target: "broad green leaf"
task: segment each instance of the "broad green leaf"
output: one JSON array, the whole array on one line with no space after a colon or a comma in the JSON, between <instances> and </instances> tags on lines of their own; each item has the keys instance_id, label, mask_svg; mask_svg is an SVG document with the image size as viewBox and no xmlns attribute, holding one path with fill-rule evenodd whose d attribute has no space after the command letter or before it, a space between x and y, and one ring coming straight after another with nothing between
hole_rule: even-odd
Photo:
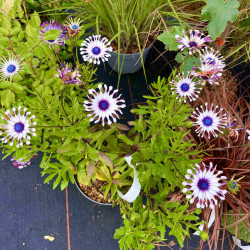
<instances>
[{"instance_id":1,"label":"broad green leaf","mask_svg":"<svg viewBox=\"0 0 250 250\"><path fill-rule=\"evenodd\" d=\"M239 222L237 228L237 238L249 243L250 241L250 233L248 229L243 222ZM226 226L230 226L232 224L233 224L239 220L240 218L239 216L235 215L233 210L229 210L228 213L230 215L227 215ZM236 234L235 229L236 231L236 228L234 224L232 227L227 227L227 229L231 234L235 235ZM246 214L241 213L241 217L247 216L246 215ZM224 217L222 217L222 225L224 225ZM248 219L247 219L245 221L248 225Z\"/></svg>"},{"instance_id":2,"label":"broad green leaf","mask_svg":"<svg viewBox=\"0 0 250 250\"><path fill-rule=\"evenodd\" d=\"M173 26L168 29L168 30L163 32L162 34L157 37L157 39L161 41L166 45L168 45L168 49L171 50L178 50L178 44L175 37L177 35L182 35L182 30L180 26Z\"/></svg>"},{"instance_id":3,"label":"broad green leaf","mask_svg":"<svg viewBox=\"0 0 250 250\"><path fill-rule=\"evenodd\" d=\"M207 4L203 7L202 11L201 18L202 21L206 20L210 20L210 21L207 27L209 34L214 41L225 29L228 21L233 22L235 21L238 15L239 11L238 12L239 2L236 0L207 0Z\"/></svg>"},{"instance_id":4,"label":"broad green leaf","mask_svg":"<svg viewBox=\"0 0 250 250\"><path fill-rule=\"evenodd\" d=\"M61 32L62 31L58 30L52 29L53 30L48 30L48 31L44 33L44 40L56 40L59 36Z\"/></svg>"}]
</instances>

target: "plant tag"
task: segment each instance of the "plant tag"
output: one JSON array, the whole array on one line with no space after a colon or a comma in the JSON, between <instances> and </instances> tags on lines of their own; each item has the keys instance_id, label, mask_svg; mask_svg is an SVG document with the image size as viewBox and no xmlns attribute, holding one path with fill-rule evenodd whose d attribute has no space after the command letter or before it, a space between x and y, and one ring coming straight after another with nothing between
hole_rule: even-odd
<instances>
[{"instance_id":1,"label":"plant tag","mask_svg":"<svg viewBox=\"0 0 250 250\"><path fill-rule=\"evenodd\" d=\"M214 222L215 218L215 209L212 209L212 210L209 220L208 225L208 227L209 229ZM202 231L203 231L204 225L205 224L203 224L199 226L199 230ZM193 235L200 235L200 234L197 230L194 234L193 232Z\"/></svg>"},{"instance_id":2,"label":"plant tag","mask_svg":"<svg viewBox=\"0 0 250 250\"><path fill-rule=\"evenodd\" d=\"M241 249L246 250L250 250L250 246L242 246L241 241L242 240L237 239L236 241L236 245ZM232 237L233 241L235 241L235 237L233 235Z\"/></svg>"},{"instance_id":3,"label":"plant tag","mask_svg":"<svg viewBox=\"0 0 250 250\"><path fill-rule=\"evenodd\" d=\"M131 164L132 156L127 156L129 157L124 157L129 166L134 169L134 179L132 184L130 188L126 194L124 196L118 189L118 193L121 198L131 203L132 202L137 198L141 190L141 186L139 182L138 175L133 165Z\"/></svg>"}]
</instances>

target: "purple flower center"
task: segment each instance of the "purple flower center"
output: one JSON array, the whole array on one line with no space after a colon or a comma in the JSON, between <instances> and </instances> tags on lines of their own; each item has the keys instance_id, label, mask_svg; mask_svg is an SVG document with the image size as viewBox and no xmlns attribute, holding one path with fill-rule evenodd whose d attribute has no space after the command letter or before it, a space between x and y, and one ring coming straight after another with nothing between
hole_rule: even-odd
<instances>
[{"instance_id":1,"label":"purple flower center","mask_svg":"<svg viewBox=\"0 0 250 250\"><path fill-rule=\"evenodd\" d=\"M48 40L48 42L52 43L56 40Z\"/></svg>"},{"instance_id":2,"label":"purple flower center","mask_svg":"<svg viewBox=\"0 0 250 250\"><path fill-rule=\"evenodd\" d=\"M16 66L11 64L7 67L7 71L10 73L12 73L16 70Z\"/></svg>"},{"instance_id":3,"label":"purple flower center","mask_svg":"<svg viewBox=\"0 0 250 250\"><path fill-rule=\"evenodd\" d=\"M208 59L207 57L208 64L214 65L215 64L215 60L210 57Z\"/></svg>"},{"instance_id":4,"label":"purple flower center","mask_svg":"<svg viewBox=\"0 0 250 250\"><path fill-rule=\"evenodd\" d=\"M197 186L198 184L198 188L203 191L204 191L208 190L209 186L209 181L207 179L203 178L199 180Z\"/></svg>"},{"instance_id":5,"label":"purple flower center","mask_svg":"<svg viewBox=\"0 0 250 250\"><path fill-rule=\"evenodd\" d=\"M197 47L197 43L193 41L192 40L189 44L190 47Z\"/></svg>"},{"instance_id":6,"label":"purple flower center","mask_svg":"<svg viewBox=\"0 0 250 250\"><path fill-rule=\"evenodd\" d=\"M210 117L208 116L203 119L203 124L206 126L211 126L213 122L213 119Z\"/></svg>"},{"instance_id":7,"label":"purple flower center","mask_svg":"<svg viewBox=\"0 0 250 250\"><path fill-rule=\"evenodd\" d=\"M97 55L100 54L101 50L99 47L94 47L92 50L93 54Z\"/></svg>"},{"instance_id":8,"label":"purple flower center","mask_svg":"<svg viewBox=\"0 0 250 250\"><path fill-rule=\"evenodd\" d=\"M188 91L189 89L189 85L185 83L184 82L181 86L181 90L184 92Z\"/></svg>"},{"instance_id":9,"label":"purple flower center","mask_svg":"<svg viewBox=\"0 0 250 250\"><path fill-rule=\"evenodd\" d=\"M208 80L209 78L209 77L205 75L200 77L204 80Z\"/></svg>"},{"instance_id":10,"label":"purple flower center","mask_svg":"<svg viewBox=\"0 0 250 250\"><path fill-rule=\"evenodd\" d=\"M21 133L24 129L24 124L19 122L20 123L16 123L14 126L15 131L19 133Z\"/></svg>"},{"instance_id":11,"label":"purple flower center","mask_svg":"<svg viewBox=\"0 0 250 250\"><path fill-rule=\"evenodd\" d=\"M72 24L72 29L74 29L75 30L79 28L79 26L75 24L73 26Z\"/></svg>"},{"instance_id":12,"label":"purple flower center","mask_svg":"<svg viewBox=\"0 0 250 250\"><path fill-rule=\"evenodd\" d=\"M99 101L98 105L99 107L102 111L106 111L109 107L110 105L108 101L106 100L103 100Z\"/></svg>"}]
</instances>

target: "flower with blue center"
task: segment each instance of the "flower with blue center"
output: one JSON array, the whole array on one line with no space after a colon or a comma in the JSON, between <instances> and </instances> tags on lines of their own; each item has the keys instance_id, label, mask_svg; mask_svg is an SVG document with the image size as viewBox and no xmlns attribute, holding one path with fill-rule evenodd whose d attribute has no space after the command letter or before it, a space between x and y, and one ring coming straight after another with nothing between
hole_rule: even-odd
<instances>
[{"instance_id":1,"label":"flower with blue center","mask_svg":"<svg viewBox=\"0 0 250 250\"><path fill-rule=\"evenodd\" d=\"M29 119L28 116L29 114L30 116L30 112L26 112L26 108L23 109L22 116L21 113L21 106L20 108L19 106L17 111L16 108L12 108L12 112L9 110L6 111L4 116L0 117L8 123L6 124L0 124L0 128L2 131L1 135L6 134L4 138L2 138L2 142L6 143L10 140L9 146L13 146L15 140L16 138L17 142L16 147L22 146L23 144L23 139L29 146L30 142L30 138L31 140L30 134L34 136L36 135L35 131L37 130L32 126L36 125L36 122L32 122L32 119L36 118L33 114Z\"/></svg>"},{"instance_id":2,"label":"flower with blue center","mask_svg":"<svg viewBox=\"0 0 250 250\"><path fill-rule=\"evenodd\" d=\"M3 57L0 63L0 79L3 80L8 79L12 80L13 77L20 74L17 73L22 70L23 70L22 68L21 59L12 55L10 55L9 54L8 59L4 58Z\"/></svg>"},{"instance_id":3,"label":"flower with blue center","mask_svg":"<svg viewBox=\"0 0 250 250\"><path fill-rule=\"evenodd\" d=\"M103 62L108 61L108 57L112 56L107 52L111 52L112 50L112 46L111 48L110 43L107 38L103 37L101 40L101 35L94 35L90 36L81 44L80 53L82 56L84 61L89 61L90 63L99 64L101 59Z\"/></svg>"},{"instance_id":4,"label":"flower with blue center","mask_svg":"<svg viewBox=\"0 0 250 250\"><path fill-rule=\"evenodd\" d=\"M210 139L210 134L211 134L215 137L217 137L219 133L223 133L222 129L226 127L227 123L227 115L225 114L220 114L223 109L223 108L219 109L216 105L214 109L212 104L210 109L208 109L208 103L205 103L205 110L203 106L200 106L201 110L198 108L194 111L192 116L190 116L197 120L192 124L198 127L195 131L197 132L199 136L204 137L205 133L209 134L208 135L208 139ZM218 112L215 110L219 110Z\"/></svg>"},{"instance_id":5,"label":"flower with blue center","mask_svg":"<svg viewBox=\"0 0 250 250\"><path fill-rule=\"evenodd\" d=\"M73 31L79 31L81 29L81 25L82 21L80 18L76 19L78 18L72 19L74 18L70 18L65 24L65 26L69 28Z\"/></svg>"},{"instance_id":6,"label":"flower with blue center","mask_svg":"<svg viewBox=\"0 0 250 250\"><path fill-rule=\"evenodd\" d=\"M88 111L92 113L87 115L92 118L89 118L91 122L95 120L96 119L95 123L98 123L101 119L103 127L105 123L106 118L109 125L113 122L117 122L117 117L119 120L119 116L117 113L118 111L121 115L122 113L121 108L122 108L126 107L124 99L120 99L121 95L121 93L119 96L115 97L114 96L118 91L117 89L112 92L113 87L111 85L109 88L104 83L104 93L102 90L102 86L100 83L98 86L99 90L99 94L96 90L90 88L89 92L92 96L93 97L88 96L88 97L90 101L84 101L84 106L87 112Z\"/></svg>"},{"instance_id":7,"label":"flower with blue center","mask_svg":"<svg viewBox=\"0 0 250 250\"><path fill-rule=\"evenodd\" d=\"M185 75L184 77L184 73L180 74L176 76L177 80L175 81L171 81L172 86L171 89L174 90L172 94L176 94L178 95L176 99L178 99L178 97L180 102L183 97L185 103L187 98L191 101L194 101L198 96L202 88L200 88L196 85L200 84L200 81L194 81L194 76L191 76L190 72L188 72L186 77Z\"/></svg>"},{"instance_id":8,"label":"flower with blue center","mask_svg":"<svg viewBox=\"0 0 250 250\"><path fill-rule=\"evenodd\" d=\"M51 46L57 45L62 46L66 45L65 44L65 40L69 39L68 38L66 29L63 25L59 23L55 20L49 20L51 21L47 21L41 24L41 27L44 28L40 30L41 38L42 39L43 39L45 43L47 43ZM45 37L46 32L51 31L51 30L60 31L61 31L57 38L53 40L45 40L44 35Z\"/></svg>"},{"instance_id":9,"label":"flower with blue center","mask_svg":"<svg viewBox=\"0 0 250 250\"><path fill-rule=\"evenodd\" d=\"M33 157L28 160L25 160L21 158L19 159L14 158L16 157L11 158L12 164L13 164L15 168L19 169L23 169L24 168L31 164L31 160L35 158L36 158L37 154L36 153Z\"/></svg>"},{"instance_id":10,"label":"flower with blue center","mask_svg":"<svg viewBox=\"0 0 250 250\"><path fill-rule=\"evenodd\" d=\"M72 72L71 69L71 65L67 63L65 65L64 63L60 66L62 66L61 71L57 66L57 72L58 72L55 76L62 79L63 83L68 84L74 84L78 86L79 84L83 84L86 85L78 78L82 76L79 73L78 68L74 69L76 70Z\"/></svg>"},{"instance_id":11,"label":"flower with blue center","mask_svg":"<svg viewBox=\"0 0 250 250\"><path fill-rule=\"evenodd\" d=\"M189 32L190 36L188 37L185 33L185 31L183 31L184 38L178 35L175 36L177 44L178 43L182 43L177 47L182 51L186 48L190 49L189 50L189 54L191 55L193 53L200 52L200 49L205 46L207 46L206 43L208 42L212 42L212 41L209 35L208 36L204 36L204 34L199 32L198 30L189 30Z\"/></svg>"},{"instance_id":12,"label":"flower with blue center","mask_svg":"<svg viewBox=\"0 0 250 250\"><path fill-rule=\"evenodd\" d=\"M210 50L206 47L207 48L203 49L201 55L200 53L200 58L201 62L203 62L207 64L209 64L213 66L218 69L223 69L225 67L225 63L223 58L217 50L215 53L213 48L210 48Z\"/></svg>"},{"instance_id":13,"label":"flower with blue center","mask_svg":"<svg viewBox=\"0 0 250 250\"><path fill-rule=\"evenodd\" d=\"M197 208L204 208L209 206L212 209L219 204L217 198L220 200L225 200L225 195L228 191L220 188L228 182L222 181L228 178L225 176L220 176L224 171L218 171L215 175L216 167L215 165L214 169L211 161L208 168L203 162L203 171L200 166L201 165L195 164L197 168L189 169L187 171L187 175L184 177L188 180L181 183L186 187L181 191L184 193L190 193L186 195L186 199L192 199L189 201L192 205L196 201Z\"/></svg>"},{"instance_id":14,"label":"flower with blue center","mask_svg":"<svg viewBox=\"0 0 250 250\"><path fill-rule=\"evenodd\" d=\"M199 67L193 67L192 72L191 70L192 75L193 75L201 79L202 80L202 84L205 85L206 83L207 82L211 84L211 85L214 84L219 85L219 82L217 82L221 79L222 73L221 74L222 68L216 65L210 64L212 63L206 62L201 60L201 66Z\"/></svg>"}]
</instances>

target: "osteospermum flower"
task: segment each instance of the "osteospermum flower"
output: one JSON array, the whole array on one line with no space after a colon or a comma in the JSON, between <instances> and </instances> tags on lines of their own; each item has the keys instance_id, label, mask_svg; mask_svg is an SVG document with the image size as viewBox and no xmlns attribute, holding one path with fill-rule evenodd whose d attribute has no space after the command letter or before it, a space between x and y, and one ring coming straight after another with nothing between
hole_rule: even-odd
<instances>
[{"instance_id":1,"label":"osteospermum flower","mask_svg":"<svg viewBox=\"0 0 250 250\"><path fill-rule=\"evenodd\" d=\"M217 197L220 200L225 200L225 195L228 191L220 188L228 182L219 182L228 178L225 176L218 176L224 172L219 170L215 175L216 165L213 169L213 165L210 161L209 168L208 170L206 166L203 162L203 171L198 164L195 164L197 168L193 168L193 172L191 169L186 170L189 175L185 175L186 180L182 184L187 187L182 190L183 193L190 191L193 193L186 195L187 200L191 198L189 202L192 204L197 199L197 208L203 208L209 206L212 210L218 203Z\"/></svg>"},{"instance_id":2,"label":"osteospermum flower","mask_svg":"<svg viewBox=\"0 0 250 250\"><path fill-rule=\"evenodd\" d=\"M108 52L112 51L112 47L108 45L110 45L110 43L106 37L105 39L105 37L101 39L101 35L93 35L86 38L86 39L81 45L80 52L82 56L84 61L88 61L95 64L100 64L100 60L104 61L102 62L108 61L108 57L112 56Z\"/></svg>"},{"instance_id":3,"label":"osteospermum flower","mask_svg":"<svg viewBox=\"0 0 250 250\"><path fill-rule=\"evenodd\" d=\"M225 63L223 58L217 50L215 53L213 48L210 49L210 50L206 47L207 48L203 49L201 54L200 55L201 62L206 62L204 63L212 65L218 69L223 69L225 67Z\"/></svg>"},{"instance_id":4,"label":"osteospermum flower","mask_svg":"<svg viewBox=\"0 0 250 250\"><path fill-rule=\"evenodd\" d=\"M194 112L193 110L193 114L191 117L195 118L196 120L193 124L198 127L195 131L197 132L199 136L203 137L206 132L208 135L209 140L210 138L210 134L211 134L216 137L221 131L223 134L222 129L226 127L227 123L227 115L225 114L219 114L223 109L222 107L220 110L216 105L214 109L213 108L213 104L212 104L210 109L208 109L208 105L209 104L205 103L205 110L203 106L200 106L201 110L200 111L198 107ZM219 109L219 110L217 113L215 109Z\"/></svg>"},{"instance_id":5,"label":"osteospermum flower","mask_svg":"<svg viewBox=\"0 0 250 250\"><path fill-rule=\"evenodd\" d=\"M3 57L0 63L0 74L1 80L9 79L12 80L12 77L16 76L14 75L19 75L18 72L24 69L22 69L21 59L12 55L10 55L9 54L8 59L4 58Z\"/></svg>"},{"instance_id":6,"label":"osteospermum flower","mask_svg":"<svg viewBox=\"0 0 250 250\"><path fill-rule=\"evenodd\" d=\"M69 19L65 24L65 26L70 28L71 29L75 31L81 29L81 26L80 25L82 21L79 17L78 19L74 18L76 19L70 18Z\"/></svg>"},{"instance_id":7,"label":"osteospermum flower","mask_svg":"<svg viewBox=\"0 0 250 250\"><path fill-rule=\"evenodd\" d=\"M55 74L55 76L61 78L63 82L63 83L68 84L76 84L78 86L80 84L85 84L78 78L82 76L79 73L78 68L74 69L76 70L72 72L71 69L71 64L70 66L67 62L66 64L63 63L62 65L62 69L60 70L57 66L57 70L58 74Z\"/></svg>"},{"instance_id":8,"label":"osteospermum flower","mask_svg":"<svg viewBox=\"0 0 250 250\"><path fill-rule=\"evenodd\" d=\"M65 40L67 40L68 39L67 34L66 28L61 24L59 23L55 20L49 20L51 21L47 21L41 24L41 28L42 27L44 28L40 30L41 37L44 41L44 42L49 44L51 46L56 45L56 44L60 46L64 46L65 44ZM45 33L51 30L57 30L61 31L61 32L58 37L54 40L45 40L44 37Z\"/></svg>"},{"instance_id":9,"label":"osteospermum flower","mask_svg":"<svg viewBox=\"0 0 250 250\"><path fill-rule=\"evenodd\" d=\"M202 81L203 86L207 82L211 84L219 84L218 80L220 80L222 75L221 70L223 69L214 65L201 61L201 67L194 67L191 72L193 75L203 80ZM198 69L200 71L195 71Z\"/></svg>"},{"instance_id":10,"label":"osteospermum flower","mask_svg":"<svg viewBox=\"0 0 250 250\"><path fill-rule=\"evenodd\" d=\"M182 43L177 47L182 51L186 48L190 49L189 50L189 54L191 55L193 53L199 52L199 51L202 47L206 46L205 42L210 42L212 41L209 35L204 37L204 34L199 32L198 30L189 30L190 36L190 37L187 36L183 30L183 33L184 37L182 37L178 35L175 36L177 44L178 43Z\"/></svg>"},{"instance_id":11,"label":"osteospermum flower","mask_svg":"<svg viewBox=\"0 0 250 250\"><path fill-rule=\"evenodd\" d=\"M202 88L197 87L198 84L200 84L200 81L194 81L194 76L191 76L190 72L188 72L186 77L185 75L184 77L184 73L180 74L176 77L177 79L177 81L171 81L171 82L173 86L171 89L175 91L171 94L178 94L178 97L175 99L180 98L180 102L182 97L183 98L185 103L187 98L191 101L195 100L198 96L199 93Z\"/></svg>"},{"instance_id":12,"label":"osteospermum flower","mask_svg":"<svg viewBox=\"0 0 250 250\"><path fill-rule=\"evenodd\" d=\"M91 100L89 101L84 101L84 106L86 110L91 112L92 113L87 115L90 116L94 116L90 118L90 121L94 121L96 119L95 123L98 123L101 118L103 127L105 123L105 118L107 119L109 126L112 122L116 122L116 118L120 118L119 117L117 113L118 111L121 115L122 113L123 112L119 109L126 107L125 102L123 99L120 99L121 93L118 97L114 97L115 93L119 92L116 88L113 92L112 94L111 92L113 88L111 85L109 88L104 84L104 93L102 90L102 86L100 83L98 86L99 90L98 94L95 89L90 89L89 92L92 96L93 97L87 96Z\"/></svg>"},{"instance_id":13,"label":"osteospermum flower","mask_svg":"<svg viewBox=\"0 0 250 250\"><path fill-rule=\"evenodd\" d=\"M23 109L23 113L21 116L21 107L18 107L18 113L16 113L16 108L12 108L12 113L9 109L5 112L5 116L1 116L3 120L7 121L7 124L0 124L0 128L2 132L1 134L7 134L3 139L2 137L2 141L6 143L10 140L12 141L8 144L11 146L13 145L15 139L17 140L17 144L16 147L22 146L23 144L23 140L25 140L26 144L30 145L30 140L31 138L29 134L33 135L34 136L36 135L35 130L36 132L36 129L30 127L36 125L36 122L32 122L32 119L36 117L33 114L29 119L28 116L31 112L26 112L26 108Z\"/></svg>"},{"instance_id":14,"label":"osteospermum flower","mask_svg":"<svg viewBox=\"0 0 250 250\"><path fill-rule=\"evenodd\" d=\"M35 158L36 158L37 154L36 153L33 157L26 161L22 161L24 160L22 158L18 159L14 158L16 157L11 158L11 160L15 168L16 167L18 169L22 169L26 167L31 164L31 160Z\"/></svg>"}]
</instances>

